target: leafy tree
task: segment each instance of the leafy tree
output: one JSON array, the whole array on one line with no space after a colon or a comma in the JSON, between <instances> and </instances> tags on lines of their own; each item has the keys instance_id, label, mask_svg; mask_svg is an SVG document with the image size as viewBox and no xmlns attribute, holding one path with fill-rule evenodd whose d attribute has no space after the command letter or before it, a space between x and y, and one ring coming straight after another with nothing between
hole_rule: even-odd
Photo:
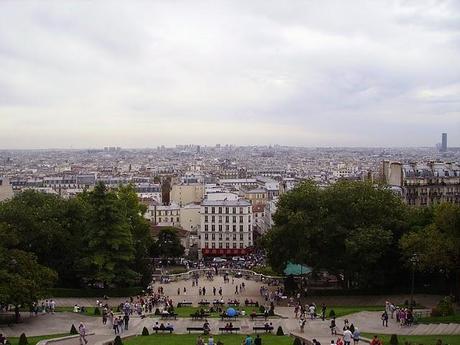
<instances>
[{"instance_id":1,"label":"leafy tree","mask_svg":"<svg viewBox=\"0 0 460 345\"><path fill-rule=\"evenodd\" d=\"M79 196L84 204L88 215L88 222L86 231L83 235L83 240L86 246L82 248L83 258L79 261L80 275L87 284L106 287L110 285L127 285L135 283L140 279L140 275L131 268L131 264L134 258L134 252L133 237L130 229L130 225L126 218L126 213L120 212L120 201L115 192L108 191L104 184L98 183L93 191L84 193Z\"/></svg>"},{"instance_id":2,"label":"leafy tree","mask_svg":"<svg viewBox=\"0 0 460 345\"><path fill-rule=\"evenodd\" d=\"M315 270L325 269L332 273L344 274L347 287L376 285L375 273L380 271L380 265L390 253L390 248L398 241L405 226L405 208L397 196L383 187L361 182L341 181L323 190L312 182L305 182L282 196L279 201L277 211L273 217L275 225L264 240L270 264L277 271L281 273L288 261L309 265Z\"/></svg>"},{"instance_id":3,"label":"leafy tree","mask_svg":"<svg viewBox=\"0 0 460 345\"><path fill-rule=\"evenodd\" d=\"M152 256L163 257L181 257L184 253L184 248L181 244L175 228L171 227L166 227L161 229L158 236L158 240L154 243L151 250Z\"/></svg>"}]
</instances>

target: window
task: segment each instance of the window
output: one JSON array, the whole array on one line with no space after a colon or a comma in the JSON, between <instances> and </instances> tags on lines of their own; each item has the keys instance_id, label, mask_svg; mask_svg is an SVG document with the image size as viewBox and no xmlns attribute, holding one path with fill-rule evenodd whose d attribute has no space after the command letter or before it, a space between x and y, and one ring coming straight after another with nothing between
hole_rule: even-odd
<instances>
[{"instance_id":1,"label":"window","mask_svg":"<svg viewBox=\"0 0 460 345\"><path fill-rule=\"evenodd\" d=\"M236 241L236 234L233 234L233 240Z\"/></svg>"},{"instance_id":2,"label":"window","mask_svg":"<svg viewBox=\"0 0 460 345\"><path fill-rule=\"evenodd\" d=\"M241 216L240 215L239 220L241 223L245 220L243 220L243 216Z\"/></svg>"},{"instance_id":3,"label":"window","mask_svg":"<svg viewBox=\"0 0 460 345\"><path fill-rule=\"evenodd\" d=\"M211 213L214 214L215 212L215 207L212 207L211 209Z\"/></svg>"},{"instance_id":4,"label":"window","mask_svg":"<svg viewBox=\"0 0 460 345\"><path fill-rule=\"evenodd\" d=\"M211 231L215 231L215 226L213 223L211 226Z\"/></svg>"},{"instance_id":5,"label":"window","mask_svg":"<svg viewBox=\"0 0 460 345\"><path fill-rule=\"evenodd\" d=\"M223 236L222 238L222 233L219 233L219 240L222 240Z\"/></svg>"},{"instance_id":6,"label":"window","mask_svg":"<svg viewBox=\"0 0 460 345\"><path fill-rule=\"evenodd\" d=\"M222 230L222 225L220 223L219 228L220 233Z\"/></svg>"},{"instance_id":7,"label":"window","mask_svg":"<svg viewBox=\"0 0 460 345\"><path fill-rule=\"evenodd\" d=\"M205 224L205 231L208 231L208 224Z\"/></svg>"},{"instance_id":8,"label":"window","mask_svg":"<svg viewBox=\"0 0 460 345\"><path fill-rule=\"evenodd\" d=\"M226 247L228 250L229 246L229 243L226 243Z\"/></svg>"},{"instance_id":9,"label":"window","mask_svg":"<svg viewBox=\"0 0 460 345\"><path fill-rule=\"evenodd\" d=\"M228 214L229 213L229 209L227 206L225 209L225 213Z\"/></svg>"},{"instance_id":10,"label":"window","mask_svg":"<svg viewBox=\"0 0 460 345\"><path fill-rule=\"evenodd\" d=\"M172 224L174 221L172 216L170 219Z\"/></svg>"},{"instance_id":11,"label":"window","mask_svg":"<svg viewBox=\"0 0 460 345\"><path fill-rule=\"evenodd\" d=\"M243 209L241 206L239 209L239 213L242 214L243 213Z\"/></svg>"},{"instance_id":12,"label":"window","mask_svg":"<svg viewBox=\"0 0 460 345\"><path fill-rule=\"evenodd\" d=\"M222 207L219 207L218 209L218 213L221 214L222 212Z\"/></svg>"},{"instance_id":13,"label":"window","mask_svg":"<svg viewBox=\"0 0 460 345\"><path fill-rule=\"evenodd\" d=\"M233 216L232 220L235 224L236 222L236 216Z\"/></svg>"},{"instance_id":14,"label":"window","mask_svg":"<svg viewBox=\"0 0 460 345\"><path fill-rule=\"evenodd\" d=\"M204 218L205 222L208 222L208 217L206 214Z\"/></svg>"},{"instance_id":15,"label":"window","mask_svg":"<svg viewBox=\"0 0 460 345\"><path fill-rule=\"evenodd\" d=\"M222 216L218 216L218 220L220 224L222 221Z\"/></svg>"},{"instance_id":16,"label":"window","mask_svg":"<svg viewBox=\"0 0 460 345\"><path fill-rule=\"evenodd\" d=\"M229 231L229 225L226 225L226 231Z\"/></svg>"},{"instance_id":17,"label":"window","mask_svg":"<svg viewBox=\"0 0 460 345\"><path fill-rule=\"evenodd\" d=\"M240 247L241 249L244 248L243 243L240 243Z\"/></svg>"},{"instance_id":18,"label":"window","mask_svg":"<svg viewBox=\"0 0 460 345\"><path fill-rule=\"evenodd\" d=\"M205 240L208 240L208 233L205 233Z\"/></svg>"},{"instance_id":19,"label":"window","mask_svg":"<svg viewBox=\"0 0 460 345\"><path fill-rule=\"evenodd\" d=\"M223 242L219 242L219 248L223 248L222 243Z\"/></svg>"},{"instance_id":20,"label":"window","mask_svg":"<svg viewBox=\"0 0 460 345\"><path fill-rule=\"evenodd\" d=\"M245 235L241 233L240 236L240 240L243 240L245 238L243 236Z\"/></svg>"},{"instance_id":21,"label":"window","mask_svg":"<svg viewBox=\"0 0 460 345\"><path fill-rule=\"evenodd\" d=\"M241 233L243 230L243 225L240 225L239 230Z\"/></svg>"},{"instance_id":22,"label":"window","mask_svg":"<svg viewBox=\"0 0 460 345\"><path fill-rule=\"evenodd\" d=\"M208 242L205 242L205 248L208 248L209 246Z\"/></svg>"},{"instance_id":23,"label":"window","mask_svg":"<svg viewBox=\"0 0 460 345\"><path fill-rule=\"evenodd\" d=\"M215 235L213 232L211 235L211 239L214 240L215 240Z\"/></svg>"},{"instance_id":24,"label":"window","mask_svg":"<svg viewBox=\"0 0 460 345\"><path fill-rule=\"evenodd\" d=\"M236 229L236 225L233 225L233 230L235 233Z\"/></svg>"},{"instance_id":25,"label":"window","mask_svg":"<svg viewBox=\"0 0 460 345\"><path fill-rule=\"evenodd\" d=\"M176 222L179 222L179 217L176 217Z\"/></svg>"},{"instance_id":26,"label":"window","mask_svg":"<svg viewBox=\"0 0 460 345\"><path fill-rule=\"evenodd\" d=\"M160 224L162 220L161 216L158 221Z\"/></svg>"},{"instance_id":27,"label":"window","mask_svg":"<svg viewBox=\"0 0 460 345\"><path fill-rule=\"evenodd\" d=\"M211 219L212 222L215 222L215 216L212 216Z\"/></svg>"},{"instance_id":28,"label":"window","mask_svg":"<svg viewBox=\"0 0 460 345\"><path fill-rule=\"evenodd\" d=\"M229 221L229 216L226 216L225 218L225 222L228 223Z\"/></svg>"},{"instance_id":29,"label":"window","mask_svg":"<svg viewBox=\"0 0 460 345\"><path fill-rule=\"evenodd\" d=\"M229 239L229 234L227 232L226 237L227 242Z\"/></svg>"},{"instance_id":30,"label":"window","mask_svg":"<svg viewBox=\"0 0 460 345\"><path fill-rule=\"evenodd\" d=\"M232 209L232 213L236 214L236 207L233 207Z\"/></svg>"},{"instance_id":31,"label":"window","mask_svg":"<svg viewBox=\"0 0 460 345\"><path fill-rule=\"evenodd\" d=\"M233 248L236 249L237 248L237 244L235 243L233 243Z\"/></svg>"},{"instance_id":32,"label":"window","mask_svg":"<svg viewBox=\"0 0 460 345\"><path fill-rule=\"evenodd\" d=\"M251 225L248 225L248 230L250 233L251 229Z\"/></svg>"},{"instance_id":33,"label":"window","mask_svg":"<svg viewBox=\"0 0 460 345\"><path fill-rule=\"evenodd\" d=\"M212 243L212 247L214 250L215 246L215 243L213 241Z\"/></svg>"},{"instance_id":34,"label":"window","mask_svg":"<svg viewBox=\"0 0 460 345\"><path fill-rule=\"evenodd\" d=\"M203 213L208 213L208 207L205 207L205 212Z\"/></svg>"}]
</instances>

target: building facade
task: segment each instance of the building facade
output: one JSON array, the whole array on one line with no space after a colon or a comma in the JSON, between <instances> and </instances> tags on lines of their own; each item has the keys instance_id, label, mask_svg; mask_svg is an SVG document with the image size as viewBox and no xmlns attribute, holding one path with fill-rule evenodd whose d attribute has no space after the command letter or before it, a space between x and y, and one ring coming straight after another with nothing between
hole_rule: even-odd
<instances>
[{"instance_id":1,"label":"building facade","mask_svg":"<svg viewBox=\"0 0 460 345\"><path fill-rule=\"evenodd\" d=\"M204 194L204 185L201 183L196 183L184 184L174 184L171 189L170 196L170 202L175 203L180 206L183 206L192 203L199 203L202 201Z\"/></svg>"},{"instance_id":2,"label":"building facade","mask_svg":"<svg viewBox=\"0 0 460 345\"><path fill-rule=\"evenodd\" d=\"M200 217L201 221L200 234L200 252L201 256L229 256L244 255L248 253L253 244L253 229L252 206L248 201L241 199L236 200L204 200L201 204L201 208Z\"/></svg>"}]
</instances>

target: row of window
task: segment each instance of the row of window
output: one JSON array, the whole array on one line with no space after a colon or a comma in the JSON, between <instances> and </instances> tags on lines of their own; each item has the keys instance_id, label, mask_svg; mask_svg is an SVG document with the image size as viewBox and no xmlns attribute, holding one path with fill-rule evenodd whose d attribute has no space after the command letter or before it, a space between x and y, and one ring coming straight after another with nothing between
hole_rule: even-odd
<instances>
[{"instance_id":1,"label":"row of window","mask_svg":"<svg viewBox=\"0 0 460 345\"><path fill-rule=\"evenodd\" d=\"M221 242L218 243L218 248L222 249L223 247L223 243ZM211 248L216 248L216 243L212 242L211 244ZM244 248L244 244L243 243L239 243L239 248L242 249ZM232 246L233 249L236 249L237 247L237 243L233 243ZM228 243L226 243L225 246L226 249L228 249L230 248L230 244ZM205 248L209 248L209 243L207 242L205 242ZM250 242L249 245L251 245Z\"/></svg>"},{"instance_id":2,"label":"row of window","mask_svg":"<svg viewBox=\"0 0 460 345\"><path fill-rule=\"evenodd\" d=\"M217 213L222 214L220 213L231 214L236 214L238 208L236 207L205 207L205 213L209 213L209 209L211 214ZM244 207L239 207L239 212L240 214L244 214ZM249 210L249 207L246 208Z\"/></svg>"},{"instance_id":3,"label":"row of window","mask_svg":"<svg viewBox=\"0 0 460 345\"><path fill-rule=\"evenodd\" d=\"M211 233L211 240L215 240L216 239L216 235L215 233ZM223 235L222 233L218 233L218 238L219 240L223 240ZM233 234L232 238L234 242L235 241L237 240L237 234ZM204 239L207 240L209 239L209 234L207 233L204 234ZM244 234L242 233L240 233L239 239L242 240L244 240ZM229 234L226 234L225 238L227 241L231 239L230 238ZM249 232L248 236L248 240L251 240L251 235Z\"/></svg>"},{"instance_id":4,"label":"row of window","mask_svg":"<svg viewBox=\"0 0 460 345\"><path fill-rule=\"evenodd\" d=\"M224 219L223 216L219 216L216 218L216 216L214 216L208 217L206 214L203 221L208 222L210 218L211 222L216 222L216 219L217 219L219 223L222 223ZM230 216L225 216L225 222L229 224L230 220L231 219L233 223L237 222L237 216L233 216L230 218ZM244 222L244 216L239 216L239 222ZM249 214L247 218L249 222L251 221L251 217Z\"/></svg>"},{"instance_id":5,"label":"row of window","mask_svg":"<svg viewBox=\"0 0 460 345\"><path fill-rule=\"evenodd\" d=\"M169 218L170 219L171 224L172 223L174 222L174 218L172 217L170 218L166 217L164 218L159 217L158 219L158 223L165 222L169 222ZM179 222L179 217L177 217L176 220L176 222Z\"/></svg>"},{"instance_id":6,"label":"row of window","mask_svg":"<svg viewBox=\"0 0 460 345\"><path fill-rule=\"evenodd\" d=\"M167 210L163 211L159 210L158 212L157 210L159 216L164 215L177 215L179 214L179 210Z\"/></svg>"},{"instance_id":7,"label":"row of window","mask_svg":"<svg viewBox=\"0 0 460 345\"><path fill-rule=\"evenodd\" d=\"M212 232L216 231L216 225L212 224L210 228ZM204 225L204 230L205 232L209 231L209 225L207 224ZM218 231L221 232L223 231L223 225L219 224L218 227ZM225 225L225 231L228 232L230 231L230 225L226 224L228 225ZM244 225L239 225L239 231L242 232L244 231ZM235 232L237 231L237 226L235 225L232 226L232 231ZM248 225L248 230L250 233L251 229L251 225Z\"/></svg>"}]
</instances>

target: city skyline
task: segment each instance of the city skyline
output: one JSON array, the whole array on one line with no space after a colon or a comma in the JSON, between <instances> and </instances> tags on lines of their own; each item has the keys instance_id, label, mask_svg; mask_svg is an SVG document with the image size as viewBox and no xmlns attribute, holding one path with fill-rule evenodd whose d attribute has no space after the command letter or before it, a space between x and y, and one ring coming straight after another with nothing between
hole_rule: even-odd
<instances>
[{"instance_id":1,"label":"city skyline","mask_svg":"<svg viewBox=\"0 0 460 345\"><path fill-rule=\"evenodd\" d=\"M105 2L25 2L4 1L0 5L0 119L2 131L0 149L97 148L116 146L127 148L142 148L192 143L211 146L217 143L239 145L280 145L304 147L433 147L441 141L441 133L449 133L449 147L460 147L460 45L458 40L460 7L456 1L413 1L352 2L328 1L314 4L295 0L288 6L283 2L199 1L115 3Z\"/></svg>"}]
</instances>

